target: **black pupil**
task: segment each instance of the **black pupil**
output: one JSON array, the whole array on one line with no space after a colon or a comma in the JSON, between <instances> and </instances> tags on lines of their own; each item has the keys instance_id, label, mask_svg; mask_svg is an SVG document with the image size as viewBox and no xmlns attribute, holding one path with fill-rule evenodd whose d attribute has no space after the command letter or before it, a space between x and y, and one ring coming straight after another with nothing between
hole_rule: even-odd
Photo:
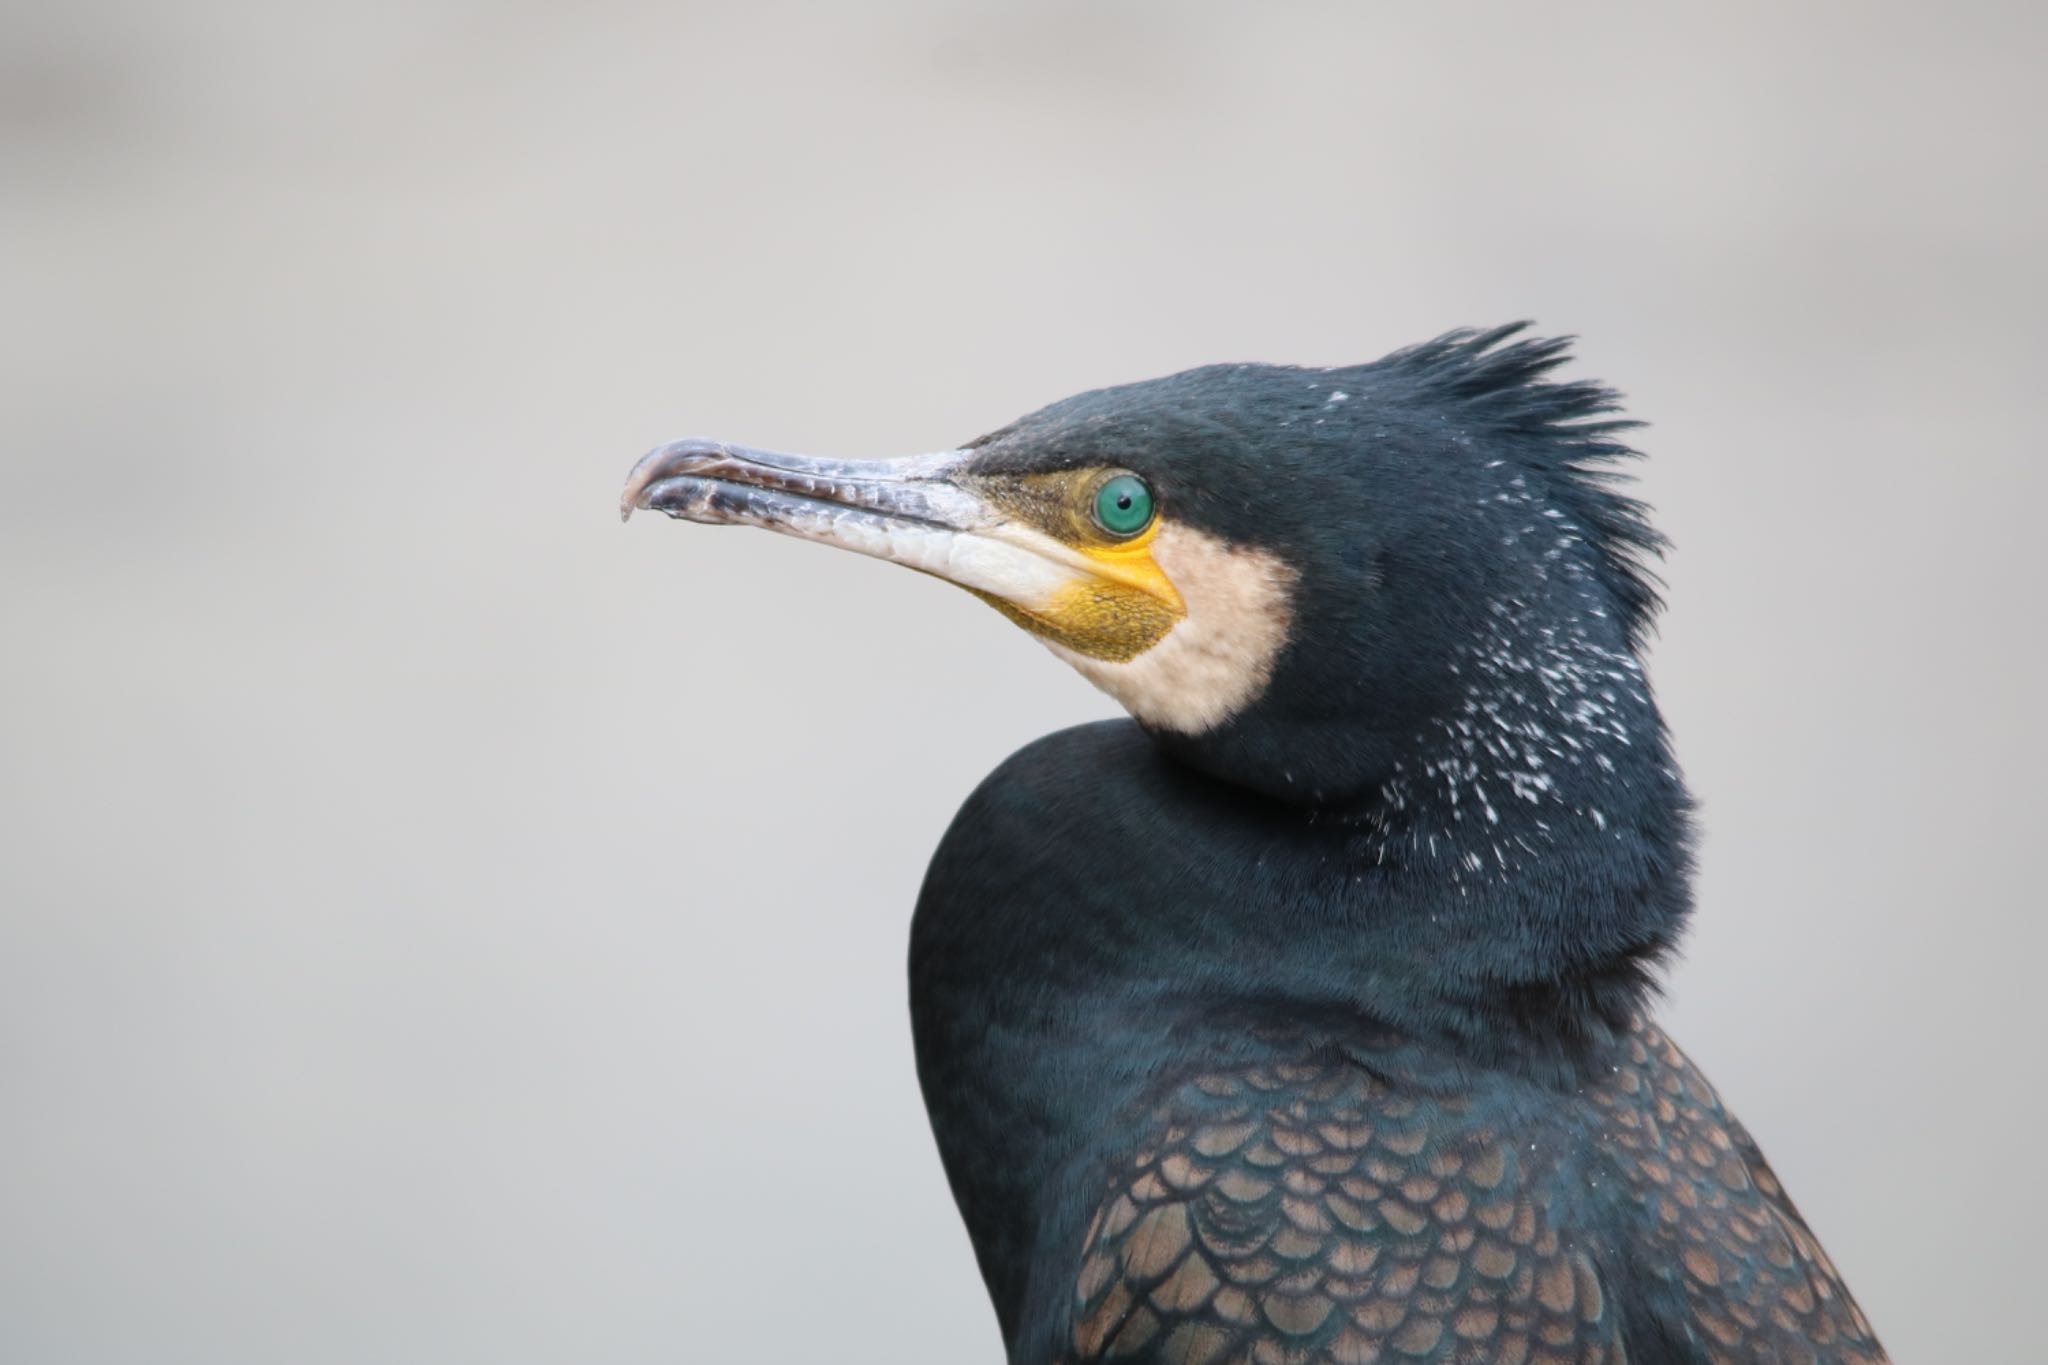
<instances>
[{"instance_id":1,"label":"black pupil","mask_svg":"<svg viewBox=\"0 0 2048 1365\"><path fill-rule=\"evenodd\" d=\"M1127 493L1118 496L1116 504L1120 510L1128 510L1132 505L1132 497Z\"/></svg>"}]
</instances>

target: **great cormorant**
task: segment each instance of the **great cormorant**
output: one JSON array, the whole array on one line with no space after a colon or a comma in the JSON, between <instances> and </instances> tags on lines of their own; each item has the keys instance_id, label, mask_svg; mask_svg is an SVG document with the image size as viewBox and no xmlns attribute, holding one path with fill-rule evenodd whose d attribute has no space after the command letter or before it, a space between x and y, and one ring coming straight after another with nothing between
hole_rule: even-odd
<instances>
[{"instance_id":1,"label":"great cormorant","mask_svg":"<svg viewBox=\"0 0 2048 1365\"><path fill-rule=\"evenodd\" d=\"M1748 1135L1650 1016L1653 977L1690 912L1689 801L1639 658L1658 601L1646 563L1663 543L1614 475L1627 427L1608 388L1549 380L1567 342L1516 338L1519 326L1451 334L1356 368L1220 365L1067 398L954 451L879 462L791 457L691 439L655 449L635 468L622 502L697 522L756 525L892 560L966 586L1119 701L1134 719L1057 732L1008 759L965 803L933 859L911 925L911 1006L919 1070L935 1136L1013 1362L1613 1362L1884 1361L1870 1328Z\"/></svg>"}]
</instances>

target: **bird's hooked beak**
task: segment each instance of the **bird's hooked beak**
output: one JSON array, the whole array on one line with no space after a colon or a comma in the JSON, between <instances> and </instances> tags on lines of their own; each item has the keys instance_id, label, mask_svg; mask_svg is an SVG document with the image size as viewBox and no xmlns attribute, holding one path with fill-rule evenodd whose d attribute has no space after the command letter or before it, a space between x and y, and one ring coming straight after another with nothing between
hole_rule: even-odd
<instances>
[{"instance_id":1,"label":"bird's hooked beak","mask_svg":"<svg viewBox=\"0 0 2048 1365\"><path fill-rule=\"evenodd\" d=\"M1163 638L1186 612L1180 596L1148 552L1148 537L1111 547L1091 543L1058 510L1070 499L1018 480L976 475L968 467L972 452L958 451L873 461L807 457L686 438L652 450L635 465L620 501L622 519L642 508L705 524L755 526L881 558L951 581L984 598L1041 638L1094 659L1131 659ZM1088 471L1058 477L1079 487Z\"/></svg>"}]
</instances>

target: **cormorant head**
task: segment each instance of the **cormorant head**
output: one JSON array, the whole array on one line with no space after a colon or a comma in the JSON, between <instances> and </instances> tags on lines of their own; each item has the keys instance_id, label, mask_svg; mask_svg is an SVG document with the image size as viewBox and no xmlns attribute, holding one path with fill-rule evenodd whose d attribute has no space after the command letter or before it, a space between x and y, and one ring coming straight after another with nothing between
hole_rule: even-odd
<instances>
[{"instance_id":1,"label":"cormorant head","mask_svg":"<svg viewBox=\"0 0 2048 1365\"><path fill-rule=\"evenodd\" d=\"M1067 398L953 451L877 462L794 457L687 439L651 451L634 470L621 505L707 523L756 525L874 555L953 581L991 603L1117 700L1168 750L1219 778L1288 800L1339 805L1398 789L1419 767L1496 743L1511 748L1525 780L1544 783L1540 749L1563 756L1573 727L1606 729L1644 693L1634 655L1656 600L1639 561L1659 545L1636 503L1612 491L1602 463L1623 454L1609 390L1542 378L1566 358L1565 340L1512 340L1520 326L1454 333L1362 366L1326 369L1224 364Z\"/></svg>"}]
</instances>

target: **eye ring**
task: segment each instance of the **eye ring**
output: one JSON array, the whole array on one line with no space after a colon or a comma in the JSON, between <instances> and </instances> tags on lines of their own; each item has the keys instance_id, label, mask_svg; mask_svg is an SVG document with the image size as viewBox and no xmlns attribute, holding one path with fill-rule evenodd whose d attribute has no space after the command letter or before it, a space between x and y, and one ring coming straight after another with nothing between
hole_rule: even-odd
<instances>
[{"instance_id":1,"label":"eye ring","mask_svg":"<svg viewBox=\"0 0 2048 1365\"><path fill-rule=\"evenodd\" d=\"M1153 493L1145 480L1134 474L1126 472L1113 475L1098 486L1091 502L1091 514L1098 527L1111 536L1121 539L1129 539L1143 532L1153 521L1156 509Z\"/></svg>"}]
</instances>

